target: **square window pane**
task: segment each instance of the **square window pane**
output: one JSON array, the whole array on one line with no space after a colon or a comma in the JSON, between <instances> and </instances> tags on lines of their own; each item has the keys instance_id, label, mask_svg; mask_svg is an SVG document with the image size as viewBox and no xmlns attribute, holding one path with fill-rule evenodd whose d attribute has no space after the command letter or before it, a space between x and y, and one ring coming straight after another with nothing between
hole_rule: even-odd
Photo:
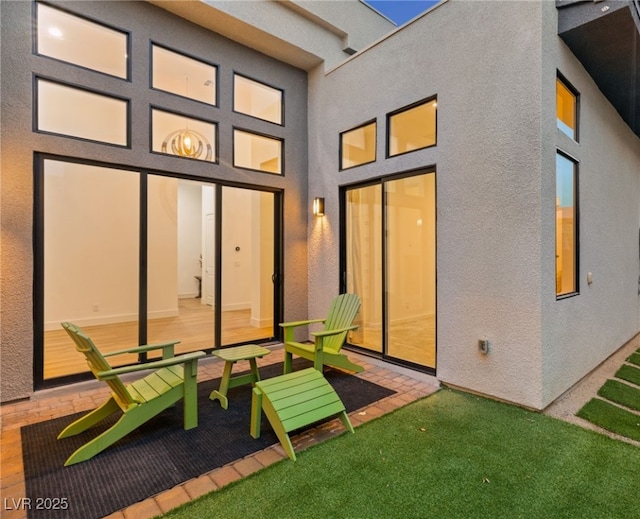
<instances>
[{"instance_id":1,"label":"square window pane","mask_svg":"<svg viewBox=\"0 0 640 519\"><path fill-rule=\"evenodd\" d=\"M561 295L577 292L577 243L576 196L577 164L563 155L557 153L556 158L556 294Z\"/></svg>"},{"instance_id":2,"label":"square window pane","mask_svg":"<svg viewBox=\"0 0 640 519\"><path fill-rule=\"evenodd\" d=\"M278 139L255 134L239 130L234 130L234 167L238 167L278 174L282 174L282 141Z\"/></svg>"},{"instance_id":3,"label":"square window pane","mask_svg":"<svg viewBox=\"0 0 640 519\"><path fill-rule=\"evenodd\" d=\"M158 46L152 45L152 87L168 92L216 106L217 72L217 67Z\"/></svg>"},{"instance_id":4,"label":"square window pane","mask_svg":"<svg viewBox=\"0 0 640 519\"><path fill-rule=\"evenodd\" d=\"M37 53L122 78L127 78L128 44L128 35L124 33L70 14L43 4L37 4Z\"/></svg>"},{"instance_id":5,"label":"square window pane","mask_svg":"<svg viewBox=\"0 0 640 519\"><path fill-rule=\"evenodd\" d=\"M576 96L560 79L556 79L556 86L557 120L557 127L564 133L573 139L576 139L577 105Z\"/></svg>"},{"instance_id":6,"label":"square window pane","mask_svg":"<svg viewBox=\"0 0 640 519\"><path fill-rule=\"evenodd\" d=\"M216 124L155 109L152 109L152 151L194 159L216 162L217 158L216 149Z\"/></svg>"},{"instance_id":7,"label":"square window pane","mask_svg":"<svg viewBox=\"0 0 640 519\"><path fill-rule=\"evenodd\" d=\"M278 124L282 124L282 91L242 76L234 74L234 111L238 112L271 122Z\"/></svg>"},{"instance_id":8,"label":"square window pane","mask_svg":"<svg viewBox=\"0 0 640 519\"><path fill-rule=\"evenodd\" d=\"M388 119L388 130L389 134L388 149L388 155L393 156L432 146L436 144L436 100L433 99L424 103L390 115Z\"/></svg>"},{"instance_id":9,"label":"square window pane","mask_svg":"<svg viewBox=\"0 0 640 519\"><path fill-rule=\"evenodd\" d=\"M345 132L341 134L341 160L340 169L345 169L359 165L369 163L376 160L376 121L364 126Z\"/></svg>"},{"instance_id":10,"label":"square window pane","mask_svg":"<svg viewBox=\"0 0 640 519\"><path fill-rule=\"evenodd\" d=\"M128 102L126 101L44 80L38 78L37 85L37 126L38 130L118 145L126 146L128 142Z\"/></svg>"}]
</instances>

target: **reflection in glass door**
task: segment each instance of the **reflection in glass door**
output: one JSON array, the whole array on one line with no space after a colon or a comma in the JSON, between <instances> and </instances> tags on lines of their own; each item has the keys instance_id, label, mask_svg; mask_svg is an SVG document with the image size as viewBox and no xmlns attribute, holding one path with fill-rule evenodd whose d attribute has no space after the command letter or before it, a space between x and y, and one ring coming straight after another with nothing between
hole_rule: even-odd
<instances>
[{"instance_id":1,"label":"reflection in glass door","mask_svg":"<svg viewBox=\"0 0 640 519\"><path fill-rule=\"evenodd\" d=\"M436 253L435 172L416 175L384 179L374 184L345 190L344 254L343 263L346 275L346 291L357 293L361 298L360 329L349 337L349 343L379 353L386 357L434 369L436 365Z\"/></svg>"}]
</instances>

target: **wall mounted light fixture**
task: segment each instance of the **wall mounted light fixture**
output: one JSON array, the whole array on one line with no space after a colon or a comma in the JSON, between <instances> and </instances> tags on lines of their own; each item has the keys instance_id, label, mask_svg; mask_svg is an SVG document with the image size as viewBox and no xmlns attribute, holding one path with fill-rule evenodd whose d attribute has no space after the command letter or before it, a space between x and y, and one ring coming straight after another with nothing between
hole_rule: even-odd
<instances>
[{"instance_id":1,"label":"wall mounted light fixture","mask_svg":"<svg viewBox=\"0 0 640 519\"><path fill-rule=\"evenodd\" d=\"M322 197L315 197L313 203L313 214L316 216L323 216L324 214L324 198Z\"/></svg>"}]
</instances>

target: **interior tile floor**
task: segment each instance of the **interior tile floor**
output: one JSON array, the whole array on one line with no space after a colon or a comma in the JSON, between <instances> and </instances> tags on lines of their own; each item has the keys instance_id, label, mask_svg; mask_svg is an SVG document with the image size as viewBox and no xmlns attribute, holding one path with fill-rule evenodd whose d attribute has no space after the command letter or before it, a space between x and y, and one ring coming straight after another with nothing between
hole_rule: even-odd
<instances>
[{"instance_id":1,"label":"interior tile floor","mask_svg":"<svg viewBox=\"0 0 640 519\"><path fill-rule=\"evenodd\" d=\"M0 407L1 436L0 443L0 516L4 519L25 519L28 512L3 504L16 502L26 496L23 468L20 427L26 425L93 409L103 403L110 391L105 384L93 380L63 387L36 392L29 400L6 404ZM145 519L154 517L186 502L264 468L287 457L279 443L266 449L190 480L110 515L108 519ZM435 377L379 361L375 359L349 352L349 356L365 367L365 371L357 376L393 390L395 394L349 414L354 427L387 413L434 392L440 387ZM344 429L337 418L291 438L296 453L309 446L343 433ZM221 377L224 363L215 357L207 357L199 362L198 381L202 382ZM272 354L258 360L258 367L283 361L282 345L271 345ZM234 373L249 368L248 361L243 361L234 366Z\"/></svg>"}]
</instances>

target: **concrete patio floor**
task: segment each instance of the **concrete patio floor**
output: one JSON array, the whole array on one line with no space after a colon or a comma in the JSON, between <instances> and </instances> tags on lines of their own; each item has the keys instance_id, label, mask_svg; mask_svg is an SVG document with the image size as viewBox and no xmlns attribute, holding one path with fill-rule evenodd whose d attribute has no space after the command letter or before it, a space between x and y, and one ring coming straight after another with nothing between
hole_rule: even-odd
<instances>
[{"instance_id":1,"label":"concrete patio floor","mask_svg":"<svg viewBox=\"0 0 640 519\"><path fill-rule=\"evenodd\" d=\"M108 397L110 389L104 384L93 380L63 387L36 392L29 400L6 404L0 408L1 437L0 443L0 516L4 519L23 519L27 517L27 511L11 504L26 496L20 430L22 426L94 409ZM268 448L197 477L109 515L109 519L145 519L154 517L186 502L248 475L287 457L279 443ZM438 390L440 384L434 377L353 353L348 354L352 358L365 367L365 371L357 376L395 391L393 395L350 413L350 419L354 427L392 411ZM344 432L344 428L337 418L291 438L296 452ZM207 357L199 362L198 383L221 377L224 363L215 357ZM273 353L257 361L259 367L282 362L282 345L269 346ZM237 363L233 373L249 368L248 361Z\"/></svg>"}]
</instances>

